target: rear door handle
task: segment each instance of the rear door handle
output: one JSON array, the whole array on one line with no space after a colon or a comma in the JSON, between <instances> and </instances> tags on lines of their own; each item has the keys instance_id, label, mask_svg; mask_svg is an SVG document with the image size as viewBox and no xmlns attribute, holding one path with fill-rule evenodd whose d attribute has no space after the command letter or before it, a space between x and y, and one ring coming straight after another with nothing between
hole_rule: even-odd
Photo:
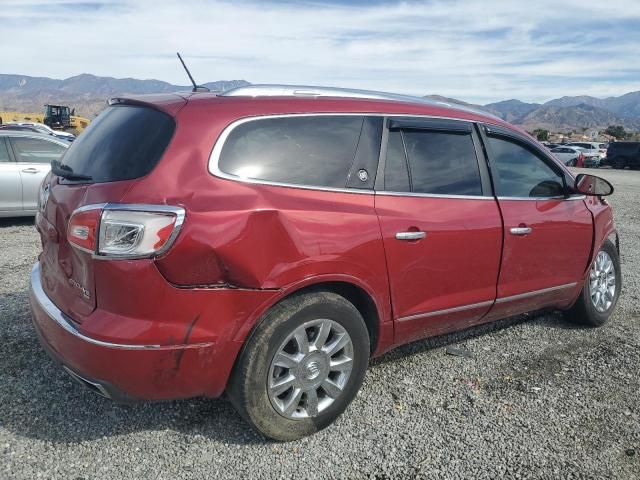
<instances>
[{"instance_id":1,"label":"rear door handle","mask_svg":"<svg viewBox=\"0 0 640 480\"><path fill-rule=\"evenodd\" d=\"M397 240L410 241L422 239L426 237L426 232L420 231L407 231L403 232L400 232L396 233L395 237Z\"/></svg>"},{"instance_id":2,"label":"rear door handle","mask_svg":"<svg viewBox=\"0 0 640 480\"><path fill-rule=\"evenodd\" d=\"M532 227L520 226L518 227L514 227L510 229L510 233L513 235L520 236L524 236L530 234L532 231Z\"/></svg>"},{"instance_id":3,"label":"rear door handle","mask_svg":"<svg viewBox=\"0 0 640 480\"><path fill-rule=\"evenodd\" d=\"M22 172L27 173L35 174L36 173L40 172L40 170L36 168L31 167L29 168L22 169Z\"/></svg>"}]
</instances>

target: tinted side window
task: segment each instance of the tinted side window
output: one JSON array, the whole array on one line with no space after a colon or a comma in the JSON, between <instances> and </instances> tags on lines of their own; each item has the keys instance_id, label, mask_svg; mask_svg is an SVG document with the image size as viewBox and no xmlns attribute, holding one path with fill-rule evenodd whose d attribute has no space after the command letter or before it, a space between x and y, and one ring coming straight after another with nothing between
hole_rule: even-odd
<instances>
[{"instance_id":1,"label":"tinted side window","mask_svg":"<svg viewBox=\"0 0 640 480\"><path fill-rule=\"evenodd\" d=\"M403 192L411 192L409 178L401 131L390 131L388 139L385 166L384 188L388 191Z\"/></svg>"},{"instance_id":2,"label":"tinted side window","mask_svg":"<svg viewBox=\"0 0 640 480\"><path fill-rule=\"evenodd\" d=\"M0 138L0 163L3 162L8 162L11 160L10 159L7 148L4 138Z\"/></svg>"},{"instance_id":3,"label":"tinted side window","mask_svg":"<svg viewBox=\"0 0 640 480\"><path fill-rule=\"evenodd\" d=\"M18 162L39 163L50 163L54 160L59 160L66 151L66 148L58 144L44 140L33 138L26 138L14 137L10 140Z\"/></svg>"},{"instance_id":4,"label":"tinted side window","mask_svg":"<svg viewBox=\"0 0 640 480\"><path fill-rule=\"evenodd\" d=\"M562 177L557 173L539 157L531 151L516 143L503 138L489 137L488 141L491 153L491 162L493 169L496 192L498 196L509 197L547 197L562 196L564 192Z\"/></svg>"},{"instance_id":5,"label":"tinted side window","mask_svg":"<svg viewBox=\"0 0 640 480\"><path fill-rule=\"evenodd\" d=\"M345 188L349 171L355 155L363 123L363 116L335 116L298 116L279 118L268 118L245 122L233 129L226 140L219 158L218 167L222 172L244 178L300 185Z\"/></svg>"},{"instance_id":6,"label":"tinted side window","mask_svg":"<svg viewBox=\"0 0 640 480\"><path fill-rule=\"evenodd\" d=\"M479 169L473 142L471 135L454 133L417 130L408 130L402 132L406 152L409 164L412 191L419 193L453 195L468 195L481 196L482 192Z\"/></svg>"}]
</instances>

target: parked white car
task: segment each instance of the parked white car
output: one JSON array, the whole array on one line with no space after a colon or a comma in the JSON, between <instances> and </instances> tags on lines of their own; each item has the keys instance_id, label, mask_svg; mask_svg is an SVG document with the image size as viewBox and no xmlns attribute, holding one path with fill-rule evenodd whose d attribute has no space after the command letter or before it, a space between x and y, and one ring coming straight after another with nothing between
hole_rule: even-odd
<instances>
[{"instance_id":1,"label":"parked white car","mask_svg":"<svg viewBox=\"0 0 640 480\"><path fill-rule=\"evenodd\" d=\"M607 149L607 145L603 143L593 142L572 142L567 145L579 147L585 149L586 152L591 153L598 153L600 160L606 158Z\"/></svg>"},{"instance_id":2,"label":"parked white car","mask_svg":"<svg viewBox=\"0 0 640 480\"><path fill-rule=\"evenodd\" d=\"M25 126L30 127L36 129L39 133L51 135L64 140L73 141L76 137L75 135L64 131L51 129L50 127L44 124L35 122L11 122L7 125L14 125Z\"/></svg>"},{"instance_id":3,"label":"parked white car","mask_svg":"<svg viewBox=\"0 0 640 480\"><path fill-rule=\"evenodd\" d=\"M37 210L37 199L40 185L51 168L50 163L54 160L59 160L70 146L70 142L58 139L53 136L21 131L2 130L0 134L0 217L34 216Z\"/></svg>"},{"instance_id":4,"label":"parked white car","mask_svg":"<svg viewBox=\"0 0 640 480\"><path fill-rule=\"evenodd\" d=\"M574 145L562 145L550 150L558 159L568 166L579 166L579 158L582 153L582 166L587 167L598 167L600 164L600 159L599 154Z\"/></svg>"},{"instance_id":5,"label":"parked white car","mask_svg":"<svg viewBox=\"0 0 640 480\"><path fill-rule=\"evenodd\" d=\"M561 161L568 166L576 166L580 153L584 151L584 150L578 147L566 146L558 146L549 150Z\"/></svg>"}]
</instances>

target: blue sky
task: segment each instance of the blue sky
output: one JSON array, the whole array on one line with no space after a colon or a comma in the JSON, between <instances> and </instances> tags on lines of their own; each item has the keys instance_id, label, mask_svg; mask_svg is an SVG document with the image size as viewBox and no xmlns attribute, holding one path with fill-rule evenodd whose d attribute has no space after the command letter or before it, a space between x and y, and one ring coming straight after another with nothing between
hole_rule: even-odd
<instances>
[{"instance_id":1,"label":"blue sky","mask_svg":"<svg viewBox=\"0 0 640 480\"><path fill-rule=\"evenodd\" d=\"M180 84L188 83L175 57L175 51L181 51L198 82L226 79L244 79L254 83L282 83L339 86L421 95L434 93L480 103L513 98L538 102L565 95L613 96L640 89L640 0L538 0L457 0L417 2L311 1L230 2L207 0L0 0L2 72L63 78L83 73L119 77L154 78Z\"/></svg>"}]
</instances>

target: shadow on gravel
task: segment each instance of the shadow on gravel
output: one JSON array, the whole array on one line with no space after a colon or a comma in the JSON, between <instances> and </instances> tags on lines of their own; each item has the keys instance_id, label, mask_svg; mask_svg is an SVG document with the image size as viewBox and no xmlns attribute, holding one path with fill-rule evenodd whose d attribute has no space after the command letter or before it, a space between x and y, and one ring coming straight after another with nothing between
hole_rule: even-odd
<instances>
[{"instance_id":1,"label":"shadow on gravel","mask_svg":"<svg viewBox=\"0 0 640 480\"><path fill-rule=\"evenodd\" d=\"M265 443L265 439L256 433L242 420L229 403L223 400L198 399L172 402L119 405L96 395L75 382L54 363L41 348L30 320L27 291L0 295L0 411L0 428L8 429L18 435L56 443L71 443L137 432L170 431L190 437L197 435L222 442L241 445ZM528 321L545 328L574 328L557 313L549 313L542 315L525 315L410 344L396 349L373 361L372 366L447 345L464 341Z\"/></svg>"},{"instance_id":2,"label":"shadow on gravel","mask_svg":"<svg viewBox=\"0 0 640 480\"><path fill-rule=\"evenodd\" d=\"M585 328L566 320L560 311L546 311L521 315L469 328L464 330L429 338L401 346L371 361L371 366L393 361L434 349L456 344L527 322L527 323L545 328L576 329Z\"/></svg>"},{"instance_id":3,"label":"shadow on gravel","mask_svg":"<svg viewBox=\"0 0 640 480\"><path fill-rule=\"evenodd\" d=\"M30 226L34 225L34 217L14 217L10 218L0 218L0 228L7 227L26 226Z\"/></svg>"}]
</instances>

